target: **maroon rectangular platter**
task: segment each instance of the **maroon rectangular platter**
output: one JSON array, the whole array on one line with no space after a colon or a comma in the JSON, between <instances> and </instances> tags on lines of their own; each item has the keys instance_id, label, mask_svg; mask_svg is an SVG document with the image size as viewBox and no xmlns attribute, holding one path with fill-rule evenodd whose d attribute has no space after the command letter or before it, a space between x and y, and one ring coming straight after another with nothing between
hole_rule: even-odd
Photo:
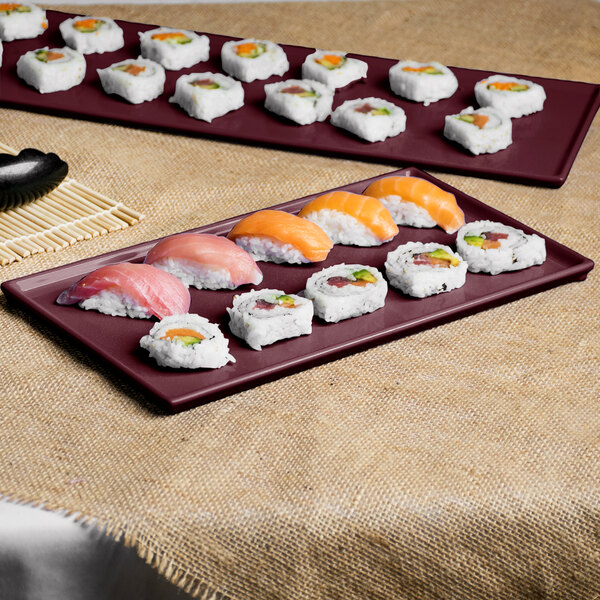
<instances>
[{"instance_id":1,"label":"maroon rectangular platter","mask_svg":"<svg viewBox=\"0 0 600 600\"><path fill-rule=\"evenodd\" d=\"M217 323L230 341L230 350L238 362L216 370L185 371L159 368L138 346L139 339L150 330L151 321L108 316L92 311L84 311L75 306L58 306L55 301L60 292L96 268L123 261L140 262L158 239L6 282L1 286L7 298L51 324L102 358L173 412L180 411L401 337L434 326L571 281L584 280L593 266L593 261L544 236L547 247L547 259L544 264L520 271L493 276L468 273L466 283L462 288L423 299L411 299L393 288L389 289L385 307L373 313L335 324L327 324L315 318L311 335L278 342L259 351L252 350L228 332L226 310L235 294L248 290L250 286L245 286L239 291L214 291L190 289L192 300L190 311L198 313ZM378 247L368 248L335 246L323 263L298 266L259 263L264 275L260 288L278 288L292 294L303 290L305 282L312 273L341 262L373 265L382 271L387 253L407 241L433 241L453 245L457 234L448 235L441 228L427 229L400 227L400 232L393 241ZM361 194L372 181L388 175L411 175L425 178L455 195L467 221L486 219L502 222L532 233L533 229L413 167L336 188ZM225 236L243 215L192 230ZM319 193L271 207L296 213Z\"/></svg>"},{"instance_id":2,"label":"maroon rectangular platter","mask_svg":"<svg viewBox=\"0 0 600 600\"><path fill-rule=\"evenodd\" d=\"M291 66L285 76L245 84L245 107L207 123L191 118L177 106L167 101L174 91L176 79L182 74L204 71L221 72L220 51L223 43L234 38L207 33L211 48L209 61L177 72L168 71L164 93L154 101L133 106L116 95L106 95L101 87L95 70L126 58L137 57L139 53L138 32L153 29L154 25L117 21L124 31L125 47L113 53L87 55L87 74L82 84L64 92L40 94L17 77L15 64L25 51L45 46L64 47L58 28L60 21L74 15L47 10L49 28L41 37L4 44L4 61L0 73L0 105L45 113L75 117L194 136L199 136L311 153L404 166L408 164L424 166L444 171L512 181L559 187L564 183L600 103L600 85L520 75L544 86L547 96L544 111L513 121L513 144L505 150L494 154L475 156L443 138L444 117L468 106L477 106L473 91L474 83L495 72L491 63L489 72L451 67L459 81L459 89L451 98L426 106L396 97L388 86L388 70L397 60L370 56L350 55L369 63L368 78L335 93L334 108L347 99L374 96L394 102L405 110L407 117L407 130L398 136L376 143L368 143L325 122L301 127L264 110L264 84L286 78L300 78L302 61L314 48L283 45Z\"/></svg>"}]
</instances>

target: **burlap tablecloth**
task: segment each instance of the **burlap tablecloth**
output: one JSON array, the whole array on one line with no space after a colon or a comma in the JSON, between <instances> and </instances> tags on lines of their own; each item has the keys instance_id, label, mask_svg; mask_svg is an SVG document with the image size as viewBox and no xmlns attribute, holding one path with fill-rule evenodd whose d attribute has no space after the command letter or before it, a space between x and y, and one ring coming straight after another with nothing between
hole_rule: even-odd
<instances>
[{"instance_id":1,"label":"burlap tablecloth","mask_svg":"<svg viewBox=\"0 0 600 600\"><path fill-rule=\"evenodd\" d=\"M199 597L222 594L235 599L441 599L596 598L600 593L599 314L600 272L595 268L586 281L569 284L172 416L164 415L138 391L87 354L1 298L1 378L0 493L95 518L111 534L132 545L167 577ZM600 71L600 4L592 1L436 1L168 6L61 7L98 15L382 56L435 58L445 64L595 82ZM17 148L31 146L60 154L80 181L148 215L143 222L127 230L80 243L60 253L40 255L0 270L1 279L13 278L389 171L392 167L260 149L2 109L0 115L1 140ZM592 258L599 259L599 126L596 118L564 187L554 190L443 174L440 178Z\"/></svg>"}]
</instances>

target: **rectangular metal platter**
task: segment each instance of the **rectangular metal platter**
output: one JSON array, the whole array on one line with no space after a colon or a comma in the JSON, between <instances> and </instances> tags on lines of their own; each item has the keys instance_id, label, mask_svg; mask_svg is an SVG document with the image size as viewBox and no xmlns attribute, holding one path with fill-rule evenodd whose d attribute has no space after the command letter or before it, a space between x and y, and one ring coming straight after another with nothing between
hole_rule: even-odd
<instances>
[{"instance_id":1,"label":"rectangular metal platter","mask_svg":"<svg viewBox=\"0 0 600 600\"><path fill-rule=\"evenodd\" d=\"M75 117L194 136L199 136L336 157L378 162L400 166L417 165L445 171L524 183L533 183L556 187L564 183L600 103L600 85L520 75L542 85L548 96L543 111L513 121L513 144L499 153L475 156L443 137L444 117L468 106L478 106L472 90L476 82L496 72L490 64L490 72L451 67L459 82L459 88L451 98L425 106L396 97L389 88L388 70L397 60L349 54L369 64L367 79L336 92L333 107L348 99L375 96L391 101L402 107L407 114L407 130L400 135L378 143L368 143L325 122L301 126L276 116L264 109L264 84L284 79L301 78L301 64L313 48L283 45L291 66L285 76L244 84L245 106L209 123L190 118L179 106L167 102L174 92L177 77L192 72L221 72L220 50L224 42L235 38L210 34L210 57L208 61L177 72L167 71L164 93L154 101L133 105L115 95L103 93L96 71L118 61L139 56L138 32L153 29L154 25L117 21L124 31L125 47L112 53L86 55L87 73L82 84L63 92L40 94L17 77L16 68L17 59L27 51L45 46L56 47L65 46L57 26L72 14L47 11L49 27L43 35L34 39L15 41L4 44L4 59L0 74L0 105L52 114Z\"/></svg>"},{"instance_id":2,"label":"rectangular metal platter","mask_svg":"<svg viewBox=\"0 0 600 600\"><path fill-rule=\"evenodd\" d=\"M139 340L151 328L151 321L109 316L71 306L59 306L54 302L60 293L85 275L102 266L127 261L140 263L158 239L3 283L2 288L8 298L38 316L104 359L127 378L140 386L172 412L180 411L401 337L428 328L571 281L583 280L593 267L593 261L542 235L546 239L547 259L544 264L523 270L494 276L468 273L465 285L460 289L423 299L410 298L393 288L389 289L385 306L373 313L331 325L315 318L311 335L278 342L259 351L253 350L229 333L226 307L231 306L234 294L249 290L250 286L243 286L240 291L214 291L190 289L192 300L190 312L198 313L217 323L230 341L230 350L238 362L216 370L185 371L159 368L138 345ZM457 234L448 235L441 228L421 229L401 226L395 240L381 246L368 248L335 245L325 262L300 266L259 263L264 275L260 288L277 288L293 294L302 290L308 277L322 268L343 262L371 265L383 271L386 254L407 241L433 241L453 245ZM533 233L532 229L416 168L409 168L336 188L361 194L372 181L388 175L411 175L424 178L455 195L467 222L485 219L496 221ZM243 215L192 230L225 236ZM319 193L271 207L296 214L307 203Z\"/></svg>"}]
</instances>

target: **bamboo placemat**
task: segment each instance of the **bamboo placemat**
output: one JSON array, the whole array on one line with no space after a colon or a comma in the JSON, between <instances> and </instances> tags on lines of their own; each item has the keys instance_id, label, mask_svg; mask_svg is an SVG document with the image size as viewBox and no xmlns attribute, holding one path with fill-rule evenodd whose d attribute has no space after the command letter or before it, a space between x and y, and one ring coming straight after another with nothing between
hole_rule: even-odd
<instances>
[{"instance_id":1,"label":"bamboo placemat","mask_svg":"<svg viewBox=\"0 0 600 600\"><path fill-rule=\"evenodd\" d=\"M43 197L22 206L0 212L0 265L3 266L41 252L52 252L60 250L82 240L91 238L129 227L142 219L143 215L119 202L113 200L67 176L58 187ZM18 151L0 142L0 152L16 155Z\"/></svg>"}]
</instances>

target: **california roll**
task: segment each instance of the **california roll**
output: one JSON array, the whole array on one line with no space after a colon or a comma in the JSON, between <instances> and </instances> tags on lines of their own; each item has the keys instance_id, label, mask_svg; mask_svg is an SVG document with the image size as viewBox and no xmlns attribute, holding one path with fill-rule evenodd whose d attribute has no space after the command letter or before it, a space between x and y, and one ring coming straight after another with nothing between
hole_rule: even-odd
<instances>
[{"instance_id":1,"label":"california roll","mask_svg":"<svg viewBox=\"0 0 600 600\"><path fill-rule=\"evenodd\" d=\"M500 75L494 75L476 83L474 90L475 96L480 106L492 108L503 113L510 118L519 118L542 110L546 96L545 90L542 86L531 81L510 76Z\"/></svg>"},{"instance_id":2,"label":"california roll","mask_svg":"<svg viewBox=\"0 0 600 600\"><path fill-rule=\"evenodd\" d=\"M325 120L330 113L333 100L333 93L328 87L321 83L307 79L297 80L292 79L265 85L265 108L274 113L284 117L300 125L304 125Z\"/></svg>"},{"instance_id":3,"label":"california roll","mask_svg":"<svg viewBox=\"0 0 600 600\"><path fill-rule=\"evenodd\" d=\"M450 69L438 62L423 63L408 60L400 61L390 68L389 75L390 87L395 94L414 101L423 103L426 107L431 103L450 97L455 93L458 87L458 80Z\"/></svg>"},{"instance_id":4,"label":"california roll","mask_svg":"<svg viewBox=\"0 0 600 600\"><path fill-rule=\"evenodd\" d=\"M228 41L223 44L221 52L222 68L230 75L241 81L248 82L267 79L274 75L282 76L289 68L289 63L286 55L281 46L269 41L250 39Z\"/></svg>"},{"instance_id":5,"label":"california roll","mask_svg":"<svg viewBox=\"0 0 600 600\"><path fill-rule=\"evenodd\" d=\"M127 59L113 64L106 68L97 70L104 91L108 94L116 94L133 104L138 104L156 99L163 91L166 78L164 68L153 61L139 57L135 59Z\"/></svg>"},{"instance_id":6,"label":"california roll","mask_svg":"<svg viewBox=\"0 0 600 600\"><path fill-rule=\"evenodd\" d=\"M160 64L167 70L178 70L190 67L200 62L207 61L209 57L209 38L205 35L199 35L191 31L161 27L148 31L139 33L141 51L141 55Z\"/></svg>"},{"instance_id":7,"label":"california roll","mask_svg":"<svg viewBox=\"0 0 600 600\"><path fill-rule=\"evenodd\" d=\"M34 38L45 32L48 26L45 11L36 5L26 2L20 3L0 3L0 40L8 42L19 39L27 39Z\"/></svg>"},{"instance_id":8,"label":"california roll","mask_svg":"<svg viewBox=\"0 0 600 600\"><path fill-rule=\"evenodd\" d=\"M67 90L79 84L83 81L86 71L86 61L82 54L68 47L51 49L47 47L30 51L21 56L17 62L17 72L18 76L41 93L49 93Z\"/></svg>"},{"instance_id":9,"label":"california roll","mask_svg":"<svg viewBox=\"0 0 600 600\"><path fill-rule=\"evenodd\" d=\"M347 57L345 53L336 51L330 51L318 50L307 56L302 66L302 78L319 81L332 89L341 88L346 86L355 81L365 78L367 75L368 67L367 63L358 59Z\"/></svg>"},{"instance_id":10,"label":"california roll","mask_svg":"<svg viewBox=\"0 0 600 600\"><path fill-rule=\"evenodd\" d=\"M124 42L123 31L112 19L105 17L99 18L84 16L66 19L60 23L59 29L66 44L72 48L84 54L112 52L124 47Z\"/></svg>"}]
</instances>

